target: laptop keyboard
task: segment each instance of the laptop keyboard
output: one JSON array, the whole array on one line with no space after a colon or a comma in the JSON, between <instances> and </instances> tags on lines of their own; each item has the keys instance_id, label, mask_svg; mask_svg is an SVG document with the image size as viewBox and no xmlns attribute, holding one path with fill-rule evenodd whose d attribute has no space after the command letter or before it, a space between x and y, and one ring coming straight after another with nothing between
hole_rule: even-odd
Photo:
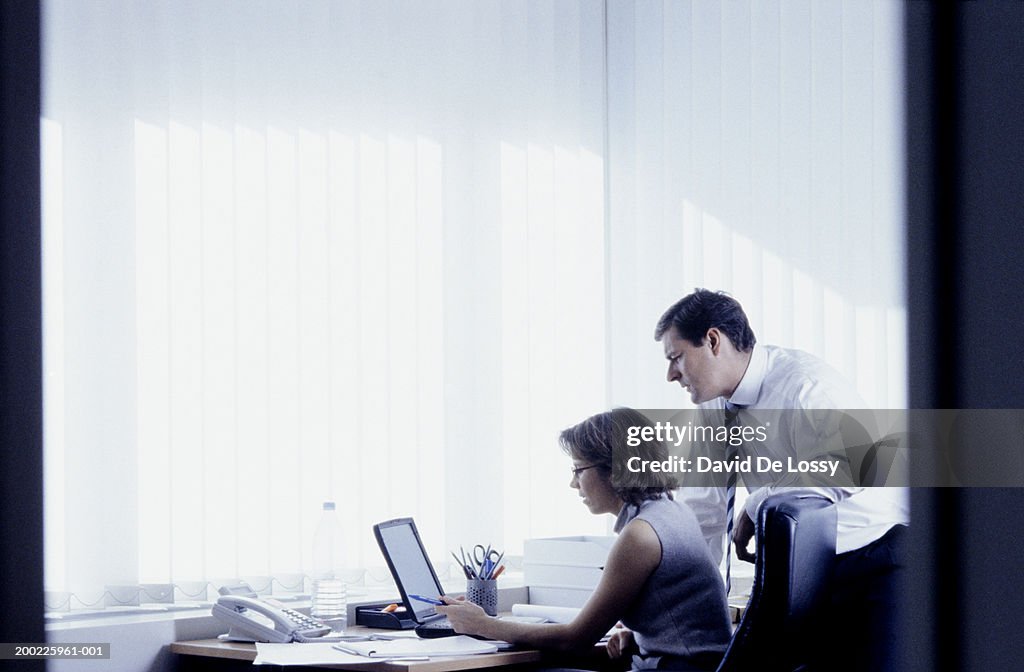
<instances>
[{"instance_id":1,"label":"laptop keyboard","mask_svg":"<svg viewBox=\"0 0 1024 672\"><path fill-rule=\"evenodd\" d=\"M417 635L424 638L434 638L450 636L456 634L450 622L447 618L443 618L419 625L414 629Z\"/></svg>"}]
</instances>

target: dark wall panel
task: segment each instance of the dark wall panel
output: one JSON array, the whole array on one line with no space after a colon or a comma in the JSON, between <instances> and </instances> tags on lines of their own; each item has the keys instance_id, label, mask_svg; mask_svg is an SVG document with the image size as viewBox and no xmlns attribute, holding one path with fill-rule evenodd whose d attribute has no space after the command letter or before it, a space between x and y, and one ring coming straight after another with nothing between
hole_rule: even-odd
<instances>
[{"instance_id":1,"label":"dark wall panel","mask_svg":"<svg viewBox=\"0 0 1024 672\"><path fill-rule=\"evenodd\" d=\"M1017 0L977 0L969 2L907 2L906 7L908 162L908 296L911 406L926 408L1024 408L1024 271L1024 39L1024 3ZM1024 593L1024 578L1016 550L1024 533L1024 489L946 489L913 492L912 567L906 626L907 669L938 670L1024 669L1024 612L1000 606L1007 597ZM927 468L927 460L917 460L915 468Z\"/></svg>"},{"instance_id":2,"label":"dark wall panel","mask_svg":"<svg viewBox=\"0 0 1024 672\"><path fill-rule=\"evenodd\" d=\"M44 642L43 624L42 483L42 375L41 350L39 137L40 86L39 69L39 4L31 1L0 2L0 448L0 545L0 606L17 608L18 618L10 618L10 610L0 620L0 642ZM43 670L42 661L18 661L18 670Z\"/></svg>"}]
</instances>

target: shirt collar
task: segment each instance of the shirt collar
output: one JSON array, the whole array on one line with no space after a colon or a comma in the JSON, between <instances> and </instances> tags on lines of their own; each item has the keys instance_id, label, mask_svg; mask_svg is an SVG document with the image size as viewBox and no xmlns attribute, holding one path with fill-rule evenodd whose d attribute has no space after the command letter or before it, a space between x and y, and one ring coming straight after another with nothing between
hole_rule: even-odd
<instances>
[{"instance_id":1,"label":"shirt collar","mask_svg":"<svg viewBox=\"0 0 1024 672\"><path fill-rule=\"evenodd\" d=\"M747 368L736 389L727 401L731 404L738 406L747 407L756 405L767 370L767 354L762 345L756 343L753 347Z\"/></svg>"},{"instance_id":2,"label":"shirt collar","mask_svg":"<svg viewBox=\"0 0 1024 672\"><path fill-rule=\"evenodd\" d=\"M624 503L616 519L613 529L615 533L620 533L623 528L639 513L639 507L626 503Z\"/></svg>"}]
</instances>

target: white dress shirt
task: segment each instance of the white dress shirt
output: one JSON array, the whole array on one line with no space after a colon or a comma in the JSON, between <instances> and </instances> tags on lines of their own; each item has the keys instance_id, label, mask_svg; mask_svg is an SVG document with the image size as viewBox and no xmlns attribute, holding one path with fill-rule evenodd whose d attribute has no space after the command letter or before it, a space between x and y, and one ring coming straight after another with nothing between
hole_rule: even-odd
<instances>
[{"instance_id":1,"label":"white dress shirt","mask_svg":"<svg viewBox=\"0 0 1024 672\"><path fill-rule=\"evenodd\" d=\"M863 409L867 405L848 382L834 369L820 359L802 351L755 344L746 372L729 400L721 397L700 405L700 409L723 409L727 402L753 410L800 409ZM837 554L864 547L880 538L895 525L909 523L909 493L904 487L800 487L799 491L816 492L836 503L837 517ZM713 555L720 562L724 546L726 495L725 488L709 487L705 488L682 488L678 496L694 510ZM794 489L773 486L751 489L744 506L745 514L755 521L758 507L769 495ZM794 446L778 445L778 440L770 447L774 455L786 453L800 459ZM773 436L788 437L790 432L778 427ZM793 433L799 434L801 428L793 427Z\"/></svg>"}]
</instances>

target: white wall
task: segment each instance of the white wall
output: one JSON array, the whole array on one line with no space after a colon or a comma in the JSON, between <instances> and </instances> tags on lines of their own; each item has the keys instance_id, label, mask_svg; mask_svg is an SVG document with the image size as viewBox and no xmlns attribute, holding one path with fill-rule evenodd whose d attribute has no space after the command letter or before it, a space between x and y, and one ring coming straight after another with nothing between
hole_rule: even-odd
<instances>
[{"instance_id":1,"label":"white wall","mask_svg":"<svg viewBox=\"0 0 1024 672\"><path fill-rule=\"evenodd\" d=\"M110 643L110 659L85 660L67 659L47 661L47 672L172 672L175 668L177 656L168 650L170 642L212 638L224 631L223 627L208 613L202 616L186 615L170 618L165 616L121 618L115 617L95 621L91 625L75 624L70 627L48 627L47 640L50 644L71 643Z\"/></svg>"}]
</instances>

